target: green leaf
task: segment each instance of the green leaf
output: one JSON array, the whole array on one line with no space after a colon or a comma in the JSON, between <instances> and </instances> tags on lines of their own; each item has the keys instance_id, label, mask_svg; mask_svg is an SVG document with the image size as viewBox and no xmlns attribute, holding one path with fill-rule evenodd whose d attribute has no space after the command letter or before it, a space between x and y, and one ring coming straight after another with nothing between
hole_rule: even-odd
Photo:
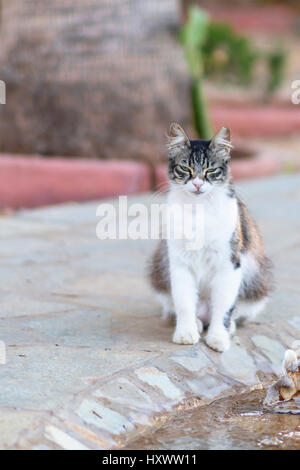
<instances>
[{"instance_id":1,"label":"green leaf","mask_svg":"<svg viewBox=\"0 0 300 470\"><path fill-rule=\"evenodd\" d=\"M190 48L201 48L206 38L207 30L210 20L209 15L204 11L197 7L190 7L188 13L188 20L185 26L181 30L180 38L184 46Z\"/></svg>"}]
</instances>

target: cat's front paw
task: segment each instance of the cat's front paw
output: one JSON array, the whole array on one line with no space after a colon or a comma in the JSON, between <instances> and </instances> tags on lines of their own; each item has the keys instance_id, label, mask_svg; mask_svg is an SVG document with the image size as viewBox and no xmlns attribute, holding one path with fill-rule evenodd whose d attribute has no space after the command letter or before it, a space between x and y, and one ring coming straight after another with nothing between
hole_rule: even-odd
<instances>
[{"instance_id":1,"label":"cat's front paw","mask_svg":"<svg viewBox=\"0 0 300 470\"><path fill-rule=\"evenodd\" d=\"M206 343L209 347L218 352L223 352L227 351L230 347L230 337L229 333L225 330L219 330L207 333L205 340Z\"/></svg>"},{"instance_id":2,"label":"cat's front paw","mask_svg":"<svg viewBox=\"0 0 300 470\"><path fill-rule=\"evenodd\" d=\"M199 330L197 325L192 325L190 326L180 327L176 327L173 337L173 341L174 343L187 345L197 344L200 338Z\"/></svg>"}]
</instances>

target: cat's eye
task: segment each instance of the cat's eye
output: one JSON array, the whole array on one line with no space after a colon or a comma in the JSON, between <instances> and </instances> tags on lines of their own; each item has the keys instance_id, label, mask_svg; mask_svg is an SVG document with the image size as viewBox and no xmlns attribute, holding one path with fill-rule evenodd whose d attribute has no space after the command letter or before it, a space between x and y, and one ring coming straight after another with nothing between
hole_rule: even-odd
<instances>
[{"instance_id":1,"label":"cat's eye","mask_svg":"<svg viewBox=\"0 0 300 470\"><path fill-rule=\"evenodd\" d=\"M181 165L177 165L174 169L174 173L175 177L181 180L186 180L190 178L192 173L192 169L187 166L183 164L179 164Z\"/></svg>"},{"instance_id":2,"label":"cat's eye","mask_svg":"<svg viewBox=\"0 0 300 470\"><path fill-rule=\"evenodd\" d=\"M219 168L210 168L212 169L208 169L205 174L209 176L215 175L216 176L220 174L222 170Z\"/></svg>"},{"instance_id":3,"label":"cat's eye","mask_svg":"<svg viewBox=\"0 0 300 470\"><path fill-rule=\"evenodd\" d=\"M180 165L180 169L186 172L191 172L191 169L188 167L184 165Z\"/></svg>"}]
</instances>

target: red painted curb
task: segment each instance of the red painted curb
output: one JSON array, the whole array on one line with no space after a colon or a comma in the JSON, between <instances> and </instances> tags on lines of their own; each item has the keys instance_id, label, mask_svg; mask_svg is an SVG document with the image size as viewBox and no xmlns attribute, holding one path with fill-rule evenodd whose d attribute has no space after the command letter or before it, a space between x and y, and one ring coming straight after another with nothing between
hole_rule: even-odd
<instances>
[{"instance_id":1,"label":"red painted curb","mask_svg":"<svg viewBox=\"0 0 300 470\"><path fill-rule=\"evenodd\" d=\"M112 197L120 195L131 194L147 191L151 188L151 172L146 164L133 162L109 161L93 161L74 159L68 160L61 158L47 158L1 155L0 160L0 207L19 208L27 208L71 201L82 201Z\"/></svg>"},{"instance_id":2,"label":"red painted curb","mask_svg":"<svg viewBox=\"0 0 300 470\"><path fill-rule=\"evenodd\" d=\"M261 153L255 158L246 158L239 160L233 160L231 163L231 170L234 180L240 180L253 178L258 177L268 176L276 173L280 171L280 165L278 161L271 157L265 154ZM163 192L167 189L168 185L168 180L167 169L166 165L157 165L155 169L155 183L156 189Z\"/></svg>"},{"instance_id":3,"label":"red painted curb","mask_svg":"<svg viewBox=\"0 0 300 470\"><path fill-rule=\"evenodd\" d=\"M273 33L279 33L286 32L291 30L295 21L295 11L287 6L282 5L262 6L244 6L234 7L227 5L225 7L221 5L204 5L203 7L210 15L213 20L231 24L237 31L244 32L259 31ZM183 20L185 21L187 14L187 9L185 5L183 5Z\"/></svg>"},{"instance_id":4,"label":"red painted curb","mask_svg":"<svg viewBox=\"0 0 300 470\"><path fill-rule=\"evenodd\" d=\"M208 10L212 17L216 21L220 21L232 24L236 29L242 32L246 31L259 31L275 33L290 31L295 17L295 13L290 8L282 6L276 6L265 7L259 6L260 7L228 8L208 7Z\"/></svg>"},{"instance_id":5,"label":"red painted curb","mask_svg":"<svg viewBox=\"0 0 300 470\"><path fill-rule=\"evenodd\" d=\"M234 135L247 136L269 136L290 135L294 133L299 133L300 129L300 106L290 104L290 107L277 106L261 107L244 104L240 106L239 105L227 107L223 105L212 105L211 110L212 118L216 128L223 126L230 127Z\"/></svg>"}]
</instances>

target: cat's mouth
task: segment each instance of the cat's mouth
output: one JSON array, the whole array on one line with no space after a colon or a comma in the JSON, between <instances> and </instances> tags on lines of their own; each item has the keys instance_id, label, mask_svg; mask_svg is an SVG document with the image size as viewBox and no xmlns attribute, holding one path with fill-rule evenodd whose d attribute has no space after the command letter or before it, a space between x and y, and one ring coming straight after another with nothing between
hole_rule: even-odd
<instances>
[{"instance_id":1,"label":"cat's mouth","mask_svg":"<svg viewBox=\"0 0 300 470\"><path fill-rule=\"evenodd\" d=\"M196 195L200 195L205 193L205 191L201 190L202 189L196 190L197 189L189 191L190 193Z\"/></svg>"}]
</instances>

